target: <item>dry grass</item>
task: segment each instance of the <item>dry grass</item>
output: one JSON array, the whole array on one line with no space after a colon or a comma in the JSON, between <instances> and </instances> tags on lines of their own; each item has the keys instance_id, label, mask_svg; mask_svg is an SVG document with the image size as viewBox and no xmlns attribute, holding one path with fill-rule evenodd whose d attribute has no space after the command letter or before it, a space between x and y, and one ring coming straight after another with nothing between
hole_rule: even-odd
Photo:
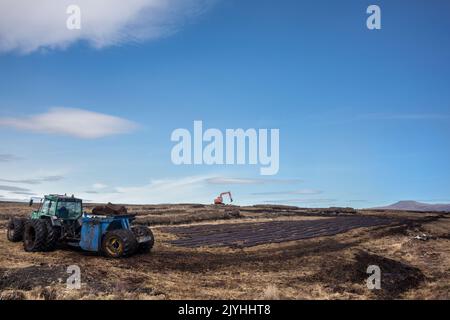
<instances>
[{"instance_id":1,"label":"dry grass","mask_svg":"<svg viewBox=\"0 0 450 320\"><path fill-rule=\"evenodd\" d=\"M0 231L0 299L7 299L450 299L450 224L448 216L425 214L364 212L369 215L396 216L410 220L402 225L355 229L335 236L263 245L247 248L182 248L170 245L169 241L177 238L172 234L162 232L158 226L153 228L157 244L150 254L138 255L125 259L114 260L91 254L65 249L47 253L24 253L21 243L6 242L4 229ZM241 216L230 220L202 221L195 224L245 222L298 219L320 219L324 215L305 217L298 213L286 215L286 210L279 215L273 212L269 215L241 210ZM366 269L369 264L378 264L385 272L381 291L369 291L366 286ZM80 290L70 290L66 288L66 267L73 264L80 265L82 273L82 286ZM4 204L0 206L0 221L5 225L7 216L30 213L26 205ZM139 210L142 216L160 209L153 206L145 206ZM415 240L414 235L419 232L427 233L431 238L426 241ZM200 209L189 206L189 210ZM170 205L163 210L170 211ZM163 217L166 213L155 214ZM179 215L187 214L180 210ZM173 209L181 210L179 205Z\"/></svg>"},{"instance_id":2,"label":"dry grass","mask_svg":"<svg viewBox=\"0 0 450 320\"><path fill-rule=\"evenodd\" d=\"M274 285L269 285L264 289L262 299L267 300L280 300L280 292L278 288Z\"/></svg>"}]
</instances>

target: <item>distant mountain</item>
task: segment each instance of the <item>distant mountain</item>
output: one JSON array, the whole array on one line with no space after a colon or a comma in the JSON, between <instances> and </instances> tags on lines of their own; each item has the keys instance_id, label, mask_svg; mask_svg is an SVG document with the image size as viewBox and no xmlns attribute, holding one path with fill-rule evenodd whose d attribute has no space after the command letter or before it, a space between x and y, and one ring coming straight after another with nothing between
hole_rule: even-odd
<instances>
[{"instance_id":1,"label":"distant mountain","mask_svg":"<svg viewBox=\"0 0 450 320\"><path fill-rule=\"evenodd\" d=\"M431 204L423 203L415 201L400 201L396 203L388 206L372 208L372 209L393 210L417 211L430 212L428 211L443 212L450 212L450 204Z\"/></svg>"}]
</instances>

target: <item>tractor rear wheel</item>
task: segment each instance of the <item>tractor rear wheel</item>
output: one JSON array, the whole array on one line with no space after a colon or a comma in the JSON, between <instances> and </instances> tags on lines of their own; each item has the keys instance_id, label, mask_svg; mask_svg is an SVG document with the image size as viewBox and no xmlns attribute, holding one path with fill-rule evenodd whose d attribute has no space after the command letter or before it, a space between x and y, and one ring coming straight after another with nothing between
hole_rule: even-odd
<instances>
[{"instance_id":1,"label":"tractor rear wheel","mask_svg":"<svg viewBox=\"0 0 450 320\"><path fill-rule=\"evenodd\" d=\"M30 219L25 224L24 236L23 237L24 243L23 243L25 251L30 252L34 252L45 251L46 247L47 234L47 230L45 221L40 219Z\"/></svg>"},{"instance_id":2,"label":"tractor rear wheel","mask_svg":"<svg viewBox=\"0 0 450 320\"><path fill-rule=\"evenodd\" d=\"M132 230L137 240L138 241L143 238L146 240L143 242L138 243L138 246L137 251L140 253L148 253L152 248L154 244L154 237L152 231L148 228L144 226L134 226L133 225Z\"/></svg>"},{"instance_id":3,"label":"tractor rear wheel","mask_svg":"<svg viewBox=\"0 0 450 320\"><path fill-rule=\"evenodd\" d=\"M58 229L52 225L52 223L48 220L44 220L45 222L46 229L47 233L45 246L45 250L47 251L51 251L55 249L59 236Z\"/></svg>"},{"instance_id":4,"label":"tractor rear wheel","mask_svg":"<svg viewBox=\"0 0 450 320\"><path fill-rule=\"evenodd\" d=\"M7 227L7 239L12 242L18 242L22 240L24 231L25 219L21 218L16 218L14 217L9 220Z\"/></svg>"},{"instance_id":5,"label":"tractor rear wheel","mask_svg":"<svg viewBox=\"0 0 450 320\"><path fill-rule=\"evenodd\" d=\"M107 256L113 258L118 258L128 256L132 254L136 251L137 245L136 239L132 231L125 229L119 229L117 230L108 231L105 235L102 242L102 252Z\"/></svg>"}]
</instances>

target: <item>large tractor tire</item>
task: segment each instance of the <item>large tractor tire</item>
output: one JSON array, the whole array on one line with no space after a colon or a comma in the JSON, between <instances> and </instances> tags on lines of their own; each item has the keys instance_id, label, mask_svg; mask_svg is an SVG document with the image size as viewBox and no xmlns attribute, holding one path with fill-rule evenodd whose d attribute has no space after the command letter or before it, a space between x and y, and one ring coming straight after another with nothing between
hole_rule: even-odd
<instances>
[{"instance_id":1,"label":"large tractor tire","mask_svg":"<svg viewBox=\"0 0 450 320\"><path fill-rule=\"evenodd\" d=\"M116 230L109 231L104 235L102 243L102 252L107 256L112 258L116 258L125 257L131 255L135 252L137 248L137 244L136 239L132 231L125 229L120 229Z\"/></svg>"},{"instance_id":2,"label":"large tractor tire","mask_svg":"<svg viewBox=\"0 0 450 320\"><path fill-rule=\"evenodd\" d=\"M45 251L51 251L55 249L57 242L59 238L59 232L58 228L53 226L50 220L44 220L45 222L46 229L47 233L45 247Z\"/></svg>"},{"instance_id":3,"label":"large tractor tire","mask_svg":"<svg viewBox=\"0 0 450 320\"><path fill-rule=\"evenodd\" d=\"M18 242L22 240L23 238L24 229L25 225L25 220L27 219L20 218L16 218L14 217L9 220L7 227L7 239L12 242Z\"/></svg>"},{"instance_id":4,"label":"large tractor tire","mask_svg":"<svg viewBox=\"0 0 450 320\"><path fill-rule=\"evenodd\" d=\"M137 240L138 241L143 238L147 240L146 241L138 243L138 245L137 252L142 253L149 253L152 248L154 244L154 237L152 231L148 228L144 226L134 226L133 225L132 230Z\"/></svg>"},{"instance_id":5,"label":"large tractor tire","mask_svg":"<svg viewBox=\"0 0 450 320\"><path fill-rule=\"evenodd\" d=\"M23 239L24 241L23 243L25 251L30 252L37 252L46 250L47 236L47 232L46 221L39 219L32 219L25 222L25 227Z\"/></svg>"}]
</instances>

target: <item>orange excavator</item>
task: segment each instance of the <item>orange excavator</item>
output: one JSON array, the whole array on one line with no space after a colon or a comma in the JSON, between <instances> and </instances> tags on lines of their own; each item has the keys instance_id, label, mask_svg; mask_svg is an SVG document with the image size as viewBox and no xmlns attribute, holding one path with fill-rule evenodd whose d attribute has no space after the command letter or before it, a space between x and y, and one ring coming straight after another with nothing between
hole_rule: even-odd
<instances>
[{"instance_id":1,"label":"orange excavator","mask_svg":"<svg viewBox=\"0 0 450 320\"><path fill-rule=\"evenodd\" d=\"M227 191L229 192L222 192L218 197L214 199L214 204L217 205L222 205L224 204L223 199L224 194L225 195L228 195L230 199L230 202L234 202L233 201L232 197L231 192Z\"/></svg>"}]
</instances>

